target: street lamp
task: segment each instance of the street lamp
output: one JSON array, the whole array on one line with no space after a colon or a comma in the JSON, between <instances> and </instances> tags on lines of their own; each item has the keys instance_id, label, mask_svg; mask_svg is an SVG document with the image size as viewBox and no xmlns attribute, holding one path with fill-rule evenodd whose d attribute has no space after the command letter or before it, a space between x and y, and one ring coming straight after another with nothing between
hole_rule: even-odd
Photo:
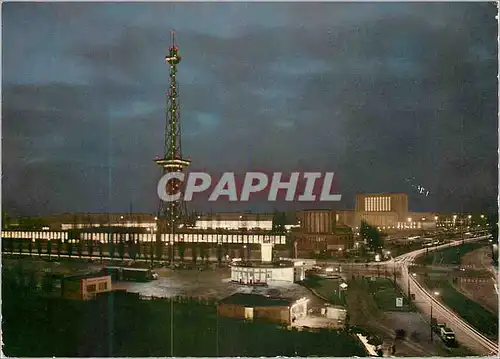
<instances>
[{"instance_id":1,"label":"street lamp","mask_svg":"<svg viewBox=\"0 0 500 359\"><path fill-rule=\"evenodd\" d=\"M433 306L434 296L439 296L439 292L436 291L431 294L430 309L430 333L431 343L433 340Z\"/></svg>"},{"instance_id":2,"label":"street lamp","mask_svg":"<svg viewBox=\"0 0 500 359\"><path fill-rule=\"evenodd\" d=\"M410 274L409 269L408 267L407 284L407 290L408 302L411 302L411 297L410 280ZM411 273L411 275L415 278L417 276L416 273Z\"/></svg>"}]
</instances>

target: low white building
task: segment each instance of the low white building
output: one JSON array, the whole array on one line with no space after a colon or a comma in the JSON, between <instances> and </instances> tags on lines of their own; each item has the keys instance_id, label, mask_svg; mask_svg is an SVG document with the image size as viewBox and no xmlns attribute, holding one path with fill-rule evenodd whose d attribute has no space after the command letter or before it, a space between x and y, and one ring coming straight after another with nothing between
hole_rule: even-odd
<instances>
[{"instance_id":1,"label":"low white building","mask_svg":"<svg viewBox=\"0 0 500 359\"><path fill-rule=\"evenodd\" d=\"M231 281L242 284L251 285L264 285L271 281L282 281L292 283L295 281L295 269L293 265L294 264L284 267L271 264L263 264L247 265L243 263L233 264L231 268Z\"/></svg>"}]
</instances>

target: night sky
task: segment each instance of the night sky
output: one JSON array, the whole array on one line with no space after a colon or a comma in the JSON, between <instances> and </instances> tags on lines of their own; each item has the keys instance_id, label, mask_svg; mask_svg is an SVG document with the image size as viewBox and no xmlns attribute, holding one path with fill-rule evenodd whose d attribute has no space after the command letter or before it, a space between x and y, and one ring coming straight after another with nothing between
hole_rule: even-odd
<instances>
[{"instance_id":1,"label":"night sky","mask_svg":"<svg viewBox=\"0 0 500 359\"><path fill-rule=\"evenodd\" d=\"M2 210L18 215L41 215L65 212L129 211L156 212L159 202L155 189L161 172L152 159L162 154L165 119L165 96L168 86L168 66L163 62L170 43L170 30L175 28L182 58L178 74L183 136L183 156L193 158L192 169L214 172L263 170L270 171L336 171L336 190L344 196L340 203L308 205L319 208L353 209L356 192L409 192L411 210L457 211L484 211L495 207L498 185L497 37L496 8L493 3L366 3L182 3L117 4L95 3L7 3L3 5L2 162ZM191 209L206 211L294 209L306 207L300 204L270 203L260 200L244 204L207 203L205 198L191 204ZM431 192L426 196L416 191L419 184Z\"/></svg>"}]
</instances>

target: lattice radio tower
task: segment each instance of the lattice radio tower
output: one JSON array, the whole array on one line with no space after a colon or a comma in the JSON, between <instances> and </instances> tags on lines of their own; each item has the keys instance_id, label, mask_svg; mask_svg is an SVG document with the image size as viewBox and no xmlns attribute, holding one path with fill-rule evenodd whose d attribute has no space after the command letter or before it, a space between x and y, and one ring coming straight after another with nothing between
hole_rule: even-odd
<instances>
[{"instance_id":1,"label":"lattice radio tower","mask_svg":"<svg viewBox=\"0 0 500 359\"><path fill-rule=\"evenodd\" d=\"M190 164L191 160L182 158L180 109L178 95L179 91L176 79L177 71L177 65L181 62L181 57L178 53L178 47L175 41L175 33L173 30L172 35L172 43L168 54L165 58L165 62L169 65L169 70L170 82L169 91L166 95L166 117L164 151L163 158L158 158L154 160L162 169L162 175L173 172L181 172ZM178 201L168 202L160 201L159 209L157 219L157 233L156 238L157 244L161 249L161 233L167 233L174 234L179 227L186 224L187 220L187 211L186 204L181 197ZM166 190L170 194L174 194L182 190L182 184L174 179L168 182ZM170 245L172 263L173 261L173 236L171 236Z\"/></svg>"}]
</instances>

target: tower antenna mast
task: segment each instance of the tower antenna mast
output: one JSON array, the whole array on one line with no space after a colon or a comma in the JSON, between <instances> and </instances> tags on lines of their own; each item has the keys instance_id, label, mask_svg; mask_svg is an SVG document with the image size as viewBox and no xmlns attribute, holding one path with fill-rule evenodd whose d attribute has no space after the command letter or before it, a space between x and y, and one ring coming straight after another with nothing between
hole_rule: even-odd
<instances>
[{"instance_id":1,"label":"tower antenna mast","mask_svg":"<svg viewBox=\"0 0 500 359\"><path fill-rule=\"evenodd\" d=\"M166 116L163 157L154 160L162 168L162 176L168 173L177 172L182 172L191 163L191 159L183 159L182 154L181 136L180 109L178 97L178 86L176 77L177 73L177 66L181 60L175 38L175 31L172 31L172 42L168 54L165 58L165 62L169 67L169 76L170 80L169 91L166 96ZM187 224L187 210L186 205L181 196L180 200L169 202L160 201L156 229L157 258L161 257L162 243L162 234L170 234L168 242L170 248L171 262L173 266L174 256L174 235L180 227ZM167 193L172 195L182 190L181 182L175 179L171 179L166 186ZM153 253L151 253L151 260L153 263Z\"/></svg>"}]
</instances>

